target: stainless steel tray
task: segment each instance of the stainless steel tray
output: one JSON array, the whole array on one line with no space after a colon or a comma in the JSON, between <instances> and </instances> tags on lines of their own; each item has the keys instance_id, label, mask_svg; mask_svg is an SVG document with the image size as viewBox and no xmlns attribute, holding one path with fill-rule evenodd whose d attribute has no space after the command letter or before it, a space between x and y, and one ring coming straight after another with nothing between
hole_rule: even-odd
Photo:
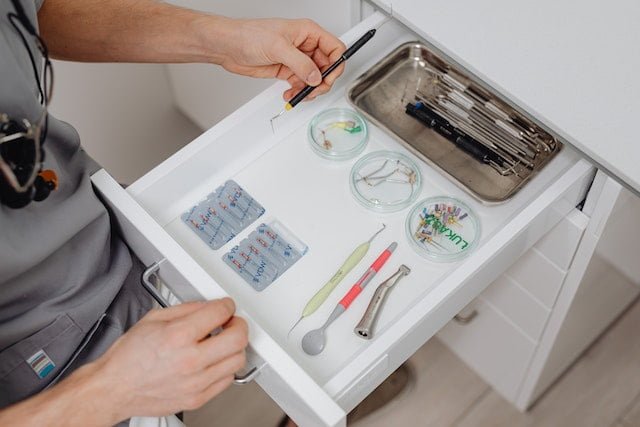
<instances>
[{"instance_id":1,"label":"stainless steel tray","mask_svg":"<svg viewBox=\"0 0 640 427\"><path fill-rule=\"evenodd\" d=\"M348 91L348 98L352 105L371 121L389 132L418 156L451 177L458 185L485 203L498 203L509 199L555 155L560 151L562 144L519 111L513 108L498 95L488 91L470 74L449 63L420 42L410 42L401 45L356 80ZM491 150L500 156L500 166L494 162L483 162L473 157L454 143L406 113L405 108L411 101L429 105L456 128L473 139L484 150Z\"/></svg>"}]
</instances>

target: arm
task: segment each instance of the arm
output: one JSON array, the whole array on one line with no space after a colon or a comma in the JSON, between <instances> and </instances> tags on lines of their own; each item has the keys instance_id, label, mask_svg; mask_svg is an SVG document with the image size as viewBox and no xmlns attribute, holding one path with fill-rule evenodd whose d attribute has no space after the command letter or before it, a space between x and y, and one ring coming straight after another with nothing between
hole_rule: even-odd
<instances>
[{"instance_id":1,"label":"arm","mask_svg":"<svg viewBox=\"0 0 640 427\"><path fill-rule=\"evenodd\" d=\"M73 427L108 426L133 416L161 416L199 407L230 385L233 379L233 373L244 367L245 359L244 349L247 344L247 326L243 320L233 316L236 307L229 298L205 303L189 303L162 310L153 310L120 339L99 359L80 368L59 384L46 391L0 411L0 425L29 426L67 425ZM221 325L224 331L213 337L208 337L210 331Z\"/></svg>"},{"instance_id":2,"label":"arm","mask_svg":"<svg viewBox=\"0 0 640 427\"><path fill-rule=\"evenodd\" d=\"M344 71L342 66L321 83L320 71L339 58L346 48L342 42L310 20L263 19L259 20L240 20L202 13L150 0L46 0L38 14L41 34L54 57L67 60L84 61L185 63L194 62L217 64L232 72L249 76L288 80L292 87L284 96L287 100L306 84L320 85L310 97L315 97L329 90L334 81Z\"/></svg>"}]
</instances>

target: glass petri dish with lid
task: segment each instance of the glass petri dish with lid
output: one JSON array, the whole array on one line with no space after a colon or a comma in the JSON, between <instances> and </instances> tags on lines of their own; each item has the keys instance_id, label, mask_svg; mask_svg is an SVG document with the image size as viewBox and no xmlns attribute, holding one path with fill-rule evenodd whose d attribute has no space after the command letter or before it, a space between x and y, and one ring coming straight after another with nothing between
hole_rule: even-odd
<instances>
[{"instance_id":1,"label":"glass petri dish with lid","mask_svg":"<svg viewBox=\"0 0 640 427\"><path fill-rule=\"evenodd\" d=\"M414 162L408 157L400 153L391 151L377 151L363 157L352 167L350 184L353 195L363 206L378 212L394 212L404 209L414 202L422 188L422 179L420 171Z\"/></svg>"},{"instance_id":2,"label":"glass petri dish with lid","mask_svg":"<svg viewBox=\"0 0 640 427\"><path fill-rule=\"evenodd\" d=\"M351 109L343 108L331 108L323 111L316 115L311 121L308 127L308 137L310 145L315 153L324 158L332 160L347 160L355 157L361 153L365 148L368 140L368 128L364 118L355 111Z\"/></svg>"},{"instance_id":3,"label":"glass petri dish with lid","mask_svg":"<svg viewBox=\"0 0 640 427\"><path fill-rule=\"evenodd\" d=\"M462 259L472 252L478 242L481 233L480 224L475 213L464 202L452 197L441 196L421 200L411 211L406 220L406 234L412 246L417 253L434 261L443 262L452 262Z\"/></svg>"}]
</instances>

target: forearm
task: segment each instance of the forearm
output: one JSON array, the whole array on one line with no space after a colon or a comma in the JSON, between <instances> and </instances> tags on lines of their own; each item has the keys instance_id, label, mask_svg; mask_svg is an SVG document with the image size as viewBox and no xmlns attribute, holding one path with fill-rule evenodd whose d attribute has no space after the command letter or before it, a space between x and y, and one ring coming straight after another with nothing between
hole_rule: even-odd
<instances>
[{"instance_id":1,"label":"forearm","mask_svg":"<svg viewBox=\"0 0 640 427\"><path fill-rule=\"evenodd\" d=\"M41 34L53 57L66 60L100 62L151 62L166 63L199 62L222 63L222 58L217 48L223 49L225 42L225 37L231 26L231 20L223 17L205 14L152 0L46 0L38 13ZM212 31L219 33L217 46L207 43ZM206 27L207 39L203 35Z\"/></svg>"},{"instance_id":2,"label":"forearm","mask_svg":"<svg viewBox=\"0 0 640 427\"><path fill-rule=\"evenodd\" d=\"M49 389L21 402L0 410L0 425L23 426L36 426L63 425L71 427L111 426L127 416L118 413L120 406L117 402L113 401L114 397L104 379L99 378L92 363L75 372L61 383Z\"/></svg>"}]
</instances>

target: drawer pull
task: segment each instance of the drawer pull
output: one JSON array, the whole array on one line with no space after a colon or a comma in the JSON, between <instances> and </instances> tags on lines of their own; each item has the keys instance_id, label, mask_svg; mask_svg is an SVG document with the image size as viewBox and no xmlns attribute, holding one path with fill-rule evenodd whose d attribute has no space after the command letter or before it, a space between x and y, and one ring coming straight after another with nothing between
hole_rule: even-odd
<instances>
[{"instance_id":1,"label":"drawer pull","mask_svg":"<svg viewBox=\"0 0 640 427\"><path fill-rule=\"evenodd\" d=\"M150 266L144 270L142 274L141 279L142 284L147 291L161 307L165 308L171 306L166 300L152 281L152 278L157 277L157 274L160 268L160 264L166 260L162 259L161 261L155 262Z\"/></svg>"},{"instance_id":2,"label":"drawer pull","mask_svg":"<svg viewBox=\"0 0 640 427\"><path fill-rule=\"evenodd\" d=\"M259 374L262 367L254 366L256 367L251 368L246 374L242 375L235 374L234 379L234 384L239 385L245 385L249 383L255 379L258 375Z\"/></svg>"},{"instance_id":3,"label":"drawer pull","mask_svg":"<svg viewBox=\"0 0 640 427\"><path fill-rule=\"evenodd\" d=\"M155 262L145 269L141 276L141 280L142 284L147 291L161 307L166 308L172 306L161 293L154 283L154 278L156 278L161 265L166 259L162 259L161 261ZM234 376L234 384L243 385L250 382L259 374L261 366L259 367L254 367L244 375L240 376L236 374ZM218 333L222 330L218 328L211 333L214 335Z\"/></svg>"},{"instance_id":4,"label":"drawer pull","mask_svg":"<svg viewBox=\"0 0 640 427\"><path fill-rule=\"evenodd\" d=\"M468 324L474 320L477 316L479 312L475 309L473 309L468 315L464 315L458 314L454 316L453 320L459 324L464 325Z\"/></svg>"}]
</instances>

